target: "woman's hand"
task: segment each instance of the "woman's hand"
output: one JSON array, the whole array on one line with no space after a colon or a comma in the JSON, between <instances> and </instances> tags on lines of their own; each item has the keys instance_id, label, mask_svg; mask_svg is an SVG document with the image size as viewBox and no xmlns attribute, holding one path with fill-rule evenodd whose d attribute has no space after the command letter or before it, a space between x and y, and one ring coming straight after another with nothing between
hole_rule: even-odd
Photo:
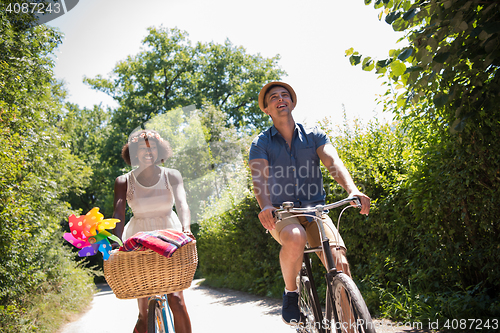
<instances>
[{"instance_id":1,"label":"woman's hand","mask_svg":"<svg viewBox=\"0 0 500 333\"><path fill-rule=\"evenodd\" d=\"M190 229L186 229L188 228L184 229L183 228L183 233L190 237L191 239L195 240L195 238L193 234Z\"/></svg>"},{"instance_id":2,"label":"woman's hand","mask_svg":"<svg viewBox=\"0 0 500 333\"><path fill-rule=\"evenodd\" d=\"M120 246L121 245L116 242L112 242L114 243L111 243L111 246L112 250L118 249Z\"/></svg>"}]
</instances>

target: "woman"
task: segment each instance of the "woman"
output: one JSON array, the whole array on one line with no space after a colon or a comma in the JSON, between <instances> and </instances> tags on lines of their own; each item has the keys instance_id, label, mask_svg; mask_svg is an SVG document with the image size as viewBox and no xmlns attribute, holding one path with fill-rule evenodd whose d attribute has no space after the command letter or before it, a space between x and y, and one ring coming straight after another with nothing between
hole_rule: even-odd
<instances>
[{"instance_id":1,"label":"woman","mask_svg":"<svg viewBox=\"0 0 500 333\"><path fill-rule=\"evenodd\" d=\"M171 156L172 152L169 143L154 130L140 130L131 134L127 143L122 150L122 157L127 164L138 167L130 172L116 178L114 190L114 212L113 217L124 223L117 223L115 230L116 235L124 241L140 231L149 231L165 229L173 229L181 231L193 238L190 228L190 212L187 204L185 191L182 178L179 171L158 166ZM166 295L174 317L175 331L179 333L191 333L190 319L185 305L182 291ZM134 328L134 333L143 333L147 331L148 298L138 298L139 315L138 320ZM134 215L124 228L126 202L130 206ZM173 210L174 201L179 217Z\"/></svg>"}]
</instances>

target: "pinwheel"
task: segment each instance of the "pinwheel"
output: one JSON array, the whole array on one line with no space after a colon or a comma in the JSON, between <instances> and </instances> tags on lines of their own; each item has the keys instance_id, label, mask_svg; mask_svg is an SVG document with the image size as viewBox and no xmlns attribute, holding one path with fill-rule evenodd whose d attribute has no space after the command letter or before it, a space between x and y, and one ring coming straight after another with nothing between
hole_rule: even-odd
<instances>
[{"instance_id":1,"label":"pinwheel","mask_svg":"<svg viewBox=\"0 0 500 333\"><path fill-rule=\"evenodd\" d=\"M77 217L73 214L69 216L68 220L71 233L65 233L63 237L66 240L76 247L81 249L78 253L80 257L95 255L99 250L103 255L104 260L108 260L111 250L111 245L108 238L119 243L121 245L123 245L120 239L116 236L107 231L107 230L115 228L117 222L121 221L118 219L102 219L104 218L103 214L99 213L99 208L93 208L85 215Z\"/></svg>"}]
</instances>

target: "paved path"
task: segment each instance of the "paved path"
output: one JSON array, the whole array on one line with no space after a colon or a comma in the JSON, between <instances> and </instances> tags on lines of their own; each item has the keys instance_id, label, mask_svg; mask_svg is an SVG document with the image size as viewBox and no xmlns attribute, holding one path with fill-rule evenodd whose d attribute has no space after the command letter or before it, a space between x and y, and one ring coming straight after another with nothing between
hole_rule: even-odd
<instances>
[{"instance_id":1,"label":"paved path","mask_svg":"<svg viewBox=\"0 0 500 333\"><path fill-rule=\"evenodd\" d=\"M293 329L282 322L280 314L281 300L256 296L241 292L227 289L215 289L198 285L201 280L195 280L190 288L184 291L185 298L192 323L193 333L248 333L253 332L294 333ZM64 326L58 333L132 333L138 313L136 300L120 300L116 298L107 284L97 285L100 290L95 296L90 309L77 320ZM377 333L420 332L424 331L415 330L409 325L397 326L387 321L376 320Z\"/></svg>"}]
</instances>

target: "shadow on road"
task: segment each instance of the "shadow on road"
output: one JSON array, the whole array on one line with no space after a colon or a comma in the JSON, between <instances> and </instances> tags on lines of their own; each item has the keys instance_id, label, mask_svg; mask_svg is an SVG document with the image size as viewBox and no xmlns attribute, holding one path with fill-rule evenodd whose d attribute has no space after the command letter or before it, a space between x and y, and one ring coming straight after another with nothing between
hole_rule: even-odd
<instances>
[{"instance_id":1,"label":"shadow on road","mask_svg":"<svg viewBox=\"0 0 500 333\"><path fill-rule=\"evenodd\" d=\"M270 329L274 332L290 332L289 326L283 324L281 318L281 299L253 295L248 293L225 288L217 288L201 285L204 279L196 279L184 293L189 308L193 326L200 330L216 331L220 333L231 332L230 328L240 324L246 317L255 318L249 326L240 327L240 332L245 333L253 331L259 325L260 329ZM86 317L93 322L97 313L101 313L103 308L116 310L119 315L130 319L128 323L121 319L119 324L123 326L123 330L115 322L109 330L102 327L100 332L113 332L126 330L134 325L137 314L137 306L135 300L119 300L114 296L110 287L105 283L96 284L98 291L94 296L93 311ZM433 332L424 328L426 328L424 323L399 323L384 319L373 318L374 324L378 333L422 333ZM62 333L83 333L91 332L84 329L91 324L84 323L75 325L76 328L69 328Z\"/></svg>"},{"instance_id":2,"label":"shadow on road","mask_svg":"<svg viewBox=\"0 0 500 333\"><path fill-rule=\"evenodd\" d=\"M113 294L113 292L109 285L106 283L99 283L95 285L98 291L94 296L95 297L103 296Z\"/></svg>"},{"instance_id":3,"label":"shadow on road","mask_svg":"<svg viewBox=\"0 0 500 333\"><path fill-rule=\"evenodd\" d=\"M251 304L264 309L264 313L268 315L281 315L281 300L262 296L253 295L243 292L222 288L217 288L200 285L203 280L199 280L192 283L191 289L195 290L202 293L207 296L211 297L213 300L210 304L219 304L227 306L233 306L247 304Z\"/></svg>"}]
</instances>

